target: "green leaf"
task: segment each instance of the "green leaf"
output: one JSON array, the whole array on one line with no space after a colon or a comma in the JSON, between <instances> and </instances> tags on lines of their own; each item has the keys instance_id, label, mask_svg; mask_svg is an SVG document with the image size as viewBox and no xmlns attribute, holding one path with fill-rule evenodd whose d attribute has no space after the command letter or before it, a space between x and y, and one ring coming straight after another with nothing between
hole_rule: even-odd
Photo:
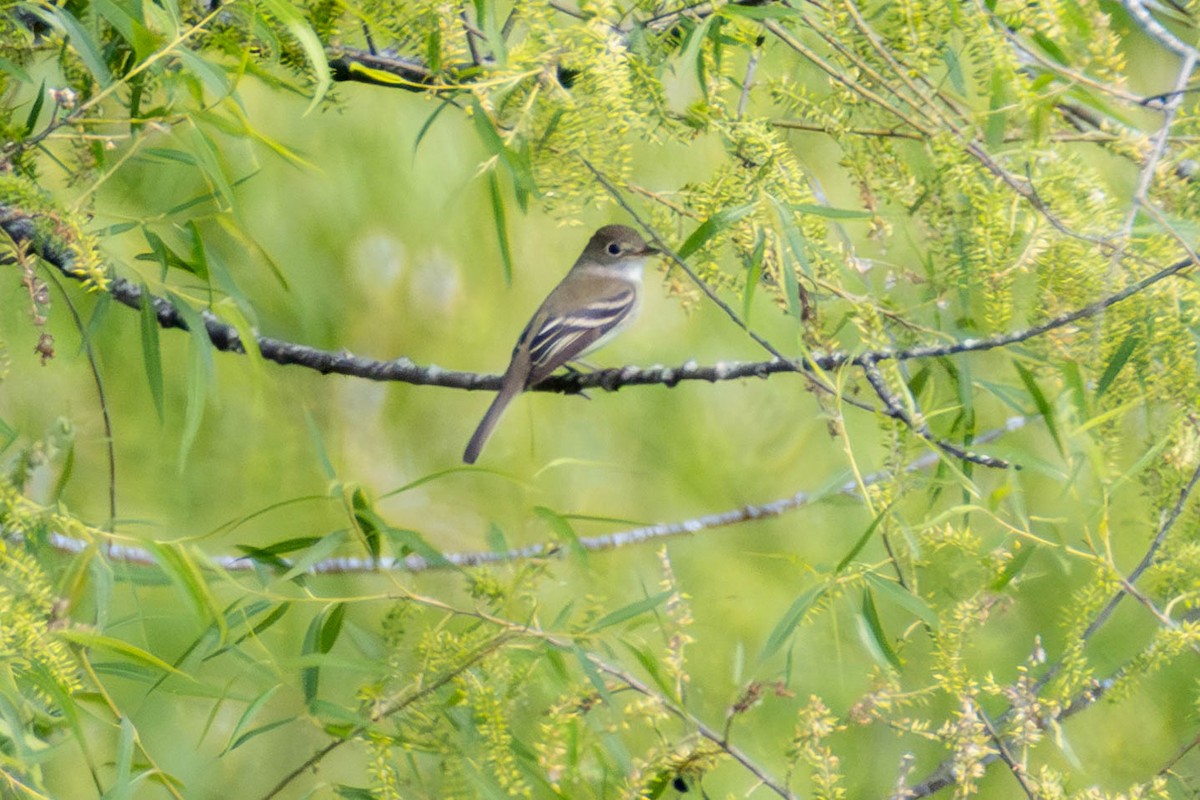
<instances>
[{"instance_id":1,"label":"green leaf","mask_svg":"<svg viewBox=\"0 0 1200 800\"><path fill-rule=\"evenodd\" d=\"M685 259L698 250L716 235L726 230L735 223L749 214L755 209L756 203L750 203L743 205L724 209L711 216L697 227L677 250L680 259Z\"/></svg>"},{"instance_id":2,"label":"green leaf","mask_svg":"<svg viewBox=\"0 0 1200 800\"><path fill-rule=\"evenodd\" d=\"M582 670L589 681L597 691L609 709L614 709L613 699L604 680L584 649L577 643L572 649Z\"/></svg>"},{"instance_id":3,"label":"green leaf","mask_svg":"<svg viewBox=\"0 0 1200 800\"><path fill-rule=\"evenodd\" d=\"M966 96L968 91L961 61L957 53L949 43L944 43L942 49L942 58L947 70L947 76L953 89L961 96Z\"/></svg>"},{"instance_id":4,"label":"green leaf","mask_svg":"<svg viewBox=\"0 0 1200 800\"><path fill-rule=\"evenodd\" d=\"M1024 568L1037 549L1037 544L1023 543L1018 551L1008 563L1002 573L993 581L992 590L999 591L1005 588Z\"/></svg>"},{"instance_id":5,"label":"green leaf","mask_svg":"<svg viewBox=\"0 0 1200 800\"><path fill-rule=\"evenodd\" d=\"M752 254L747 262L747 273L743 295L743 322L749 327L753 298L761 278L763 261L765 252L766 238L765 232L761 228L757 234L755 246Z\"/></svg>"},{"instance_id":6,"label":"green leaf","mask_svg":"<svg viewBox=\"0 0 1200 800\"><path fill-rule=\"evenodd\" d=\"M328 614L321 628L319 640L319 652L326 653L331 651L339 636L341 631L346 609L346 603L336 603Z\"/></svg>"},{"instance_id":7,"label":"green leaf","mask_svg":"<svg viewBox=\"0 0 1200 800\"><path fill-rule=\"evenodd\" d=\"M301 646L301 655L305 656L327 652L321 649L322 635L330 609L326 607L316 614L310 622ZM311 705L316 698L319 690L320 666L305 666L300 671L301 682L305 703Z\"/></svg>"},{"instance_id":8,"label":"green leaf","mask_svg":"<svg viewBox=\"0 0 1200 800\"><path fill-rule=\"evenodd\" d=\"M513 180L514 190L518 203L522 210L526 210L528 196L537 192L528 152L517 152L508 147L495 129L491 119L476 98L471 97L471 117L477 132L486 149L497 157L498 161L505 166Z\"/></svg>"},{"instance_id":9,"label":"green leaf","mask_svg":"<svg viewBox=\"0 0 1200 800\"><path fill-rule=\"evenodd\" d=\"M789 205L795 212L832 219L845 220L869 220L877 216L869 211L852 209L845 209L815 204L800 203Z\"/></svg>"},{"instance_id":10,"label":"green leaf","mask_svg":"<svg viewBox=\"0 0 1200 800\"><path fill-rule=\"evenodd\" d=\"M332 85L332 76L322 43L320 39L296 6L286 0L263 0L264 4L273 16L283 23L288 31L299 43L312 67L314 78L313 98L305 112L306 116L320 104Z\"/></svg>"},{"instance_id":11,"label":"green leaf","mask_svg":"<svg viewBox=\"0 0 1200 800\"><path fill-rule=\"evenodd\" d=\"M511 285L513 272L513 263L507 231L506 216L503 197L498 177L495 171L490 171L488 177L489 194L491 202L493 219L499 246L506 285Z\"/></svg>"},{"instance_id":12,"label":"green leaf","mask_svg":"<svg viewBox=\"0 0 1200 800\"><path fill-rule=\"evenodd\" d=\"M778 215L787 242L797 262L806 275L812 276L812 270L807 258L805 239L794 218L794 213L787 204L783 203L773 196L768 195ZM797 320L803 320L803 311L800 305L798 279L790 264L785 261L778 266L784 282L788 313Z\"/></svg>"},{"instance_id":13,"label":"green leaf","mask_svg":"<svg viewBox=\"0 0 1200 800\"><path fill-rule=\"evenodd\" d=\"M183 318L191 336L191 341L187 401L184 424L182 432L179 463L181 471L194 442L202 419L208 393L212 387L214 375L211 341L208 336L203 317L184 300L171 292L167 292L167 299Z\"/></svg>"},{"instance_id":14,"label":"green leaf","mask_svg":"<svg viewBox=\"0 0 1200 800\"><path fill-rule=\"evenodd\" d=\"M334 480L336 476L336 471L333 466L324 443L320 428L310 411L306 407L305 412L305 419L310 438L316 455L327 480Z\"/></svg>"},{"instance_id":15,"label":"green leaf","mask_svg":"<svg viewBox=\"0 0 1200 800\"><path fill-rule=\"evenodd\" d=\"M30 5L24 6L27 10L39 16L50 25L61 29L70 41L91 74L95 77L102 87L106 87L112 83L112 77L101 51L101 47L66 8L51 4L34 8Z\"/></svg>"},{"instance_id":16,"label":"green leaf","mask_svg":"<svg viewBox=\"0 0 1200 800\"><path fill-rule=\"evenodd\" d=\"M985 143L989 150L996 151L1003 147L1004 139L1007 129L1007 119L1011 102L1007 81L1000 69L992 72L991 85L991 93L985 131Z\"/></svg>"},{"instance_id":17,"label":"green leaf","mask_svg":"<svg viewBox=\"0 0 1200 800\"><path fill-rule=\"evenodd\" d=\"M187 545L167 542L149 542L148 547L153 551L160 566L186 594L199 618L215 622L220 628L222 642L226 633L224 616L220 611L218 604L200 567Z\"/></svg>"},{"instance_id":18,"label":"green leaf","mask_svg":"<svg viewBox=\"0 0 1200 800\"><path fill-rule=\"evenodd\" d=\"M906 589L898 583L882 577L874 573L866 573L866 578L873 588L888 599L910 612L920 619L933 630L938 630L940 622L936 612L920 597Z\"/></svg>"},{"instance_id":19,"label":"green leaf","mask_svg":"<svg viewBox=\"0 0 1200 800\"><path fill-rule=\"evenodd\" d=\"M447 97L441 103L428 117L422 125L415 139L413 147L413 153L414 161L419 147L425 136L441 113L454 104L453 98Z\"/></svg>"},{"instance_id":20,"label":"green leaf","mask_svg":"<svg viewBox=\"0 0 1200 800\"><path fill-rule=\"evenodd\" d=\"M1111 357L1095 389L1094 398L1097 402L1111 385L1126 363L1140 342L1140 338L1135 333L1129 333L1121 343Z\"/></svg>"},{"instance_id":21,"label":"green leaf","mask_svg":"<svg viewBox=\"0 0 1200 800\"><path fill-rule=\"evenodd\" d=\"M552 531L559 540L567 544L574 554L586 562L587 552L580 542L578 537L570 523L564 516L547 507L537 505L534 509L535 514L547 522Z\"/></svg>"},{"instance_id":22,"label":"green leaf","mask_svg":"<svg viewBox=\"0 0 1200 800\"><path fill-rule=\"evenodd\" d=\"M1054 410L1039 386L1033 374L1018 361L1012 361L1027 391L1039 413L1044 420L1060 454L1065 456L1065 451L1058 432Z\"/></svg>"},{"instance_id":23,"label":"green leaf","mask_svg":"<svg viewBox=\"0 0 1200 800\"><path fill-rule=\"evenodd\" d=\"M588 627L589 631L595 632L611 626L616 625L655 609L671 596L673 590L667 590L657 594L641 599L613 611L602 617Z\"/></svg>"},{"instance_id":24,"label":"green leaf","mask_svg":"<svg viewBox=\"0 0 1200 800\"><path fill-rule=\"evenodd\" d=\"M233 90L233 85L223 68L201 57L191 50L181 47L174 51L186 68L199 79L212 96L209 101L214 104L229 96Z\"/></svg>"},{"instance_id":25,"label":"green leaf","mask_svg":"<svg viewBox=\"0 0 1200 800\"><path fill-rule=\"evenodd\" d=\"M897 654L889 643L878 615L870 589L864 589L859 628L864 641L877 660L889 664L897 671L901 671L902 664Z\"/></svg>"},{"instance_id":26,"label":"green leaf","mask_svg":"<svg viewBox=\"0 0 1200 800\"><path fill-rule=\"evenodd\" d=\"M53 632L54 637L91 649L102 649L122 655L139 665L159 671L171 673L181 677L189 677L161 659L142 649L125 641L83 629L61 629Z\"/></svg>"},{"instance_id":27,"label":"green leaf","mask_svg":"<svg viewBox=\"0 0 1200 800\"><path fill-rule=\"evenodd\" d=\"M256 737L263 734L294 721L296 717L287 717L263 725L246 732L240 736L227 747L226 752L234 750Z\"/></svg>"},{"instance_id":28,"label":"green leaf","mask_svg":"<svg viewBox=\"0 0 1200 800\"><path fill-rule=\"evenodd\" d=\"M875 517L864 532L834 569L835 574L841 573L861 551L871 538L877 528L889 512L891 506L887 505Z\"/></svg>"},{"instance_id":29,"label":"green leaf","mask_svg":"<svg viewBox=\"0 0 1200 800\"><path fill-rule=\"evenodd\" d=\"M120 733L114 758L115 775L112 783L102 796L102 800L129 800L133 797L132 770L132 763L134 751L135 728L128 717L122 716L120 720Z\"/></svg>"},{"instance_id":30,"label":"green leaf","mask_svg":"<svg viewBox=\"0 0 1200 800\"><path fill-rule=\"evenodd\" d=\"M782 648L811 607L822 597L827 587L823 584L811 588L799 596L788 609L769 635L759 656L759 662L765 662Z\"/></svg>"},{"instance_id":31,"label":"green leaf","mask_svg":"<svg viewBox=\"0 0 1200 800\"><path fill-rule=\"evenodd\" d=\"M142 293L142 302L140 313L143 364L148 384L160 423L164 422L164 392L162 362L159 338L158 320L148 287L144 283L140 286Z\"/></svg>"},{"instance_id":32,"label":"green leaf","mask_svg":"<svg viewBox=\"0 0 1200 800\"><path fill-rule=\"evenodd\" d=\"M0 58L0 72L10 75L19 82L29 84L33 82L32 78L22 67L8 59L4 58Z\"/></svg>"},{"instance_id":33,"label":"green leaf","mask_svg":"<svg viewBox=\"0 0 1200 800\"><path fill-rule=\"evenodd\" d=\"M227 744L221 754L227 753L243 742L240 738L242 732L261 708L280 689L280 684L275 684L260 694L247 706L231 733Z\"/></svg>"},{"instance_id":34,"label":"green leaf","mask_svg":"<svg viewBox=\"0 0 1200 800\"><path fill-rule=\"evenodd\" d=\"M29 136L34 130L47 93L45 89L45 81L44 78L34 98L30 112L27 118L24 132L25 136Z\"/></svg>"},{"instance_id":35,"label":"green leaf","mask_svg":"<svg viewBox=\"0 0 1200 800\"><path fill-rule=\"evenodd\" d=\"M300 577L306 574L311 566L331 555L333 551L346 542L350 532L344 529L325 534L318 539L316 544L304 551L303 555L293 561L291 569L282 575L278 580L286 582Z\"/></svg>"},{"instance_id":36,"label":"green leaf","mask_svg":"<svg viewBox=\"0 0 1200 800\"><path fill-rule=\"evenodd\" d=\"M221 160L220 151L210 136L197 125L193 124L190 129L191 133L192 153L196 160L196 165L208 184L214 199L223 211L233 208L235 196Z\"/></svg>"},{"instance_id":37,"label":"green leaf","mask_svg":"<svg viewBox=\"0 0 1200 800\"><path fill-rule=\"evenodd\" d=\"M428 564L435 567L448 567L452 564L418 532L410 529L403 529L386 526L382 531L402 559L411 553L420 557Z\"/></svg>"}]
</instances>

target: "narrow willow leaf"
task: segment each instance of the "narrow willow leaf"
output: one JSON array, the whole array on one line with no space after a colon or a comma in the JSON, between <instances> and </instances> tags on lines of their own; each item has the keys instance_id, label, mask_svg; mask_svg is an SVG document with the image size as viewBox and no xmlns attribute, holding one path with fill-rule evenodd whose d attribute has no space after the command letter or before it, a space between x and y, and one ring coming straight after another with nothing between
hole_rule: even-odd
<instances>
[{"instance_id":1,"label":"narrow willow leaf","mask_svg":"<svg viewBox=\"0 0 1200 800\"><path fill-rule=\"evenodd\" d=\"M577 643L572 649L583 672L603 700L607 708L611 710L615 708L611 694L604 679L584 649Z\"/></svg>"},{"instance_id":2,"label":"narrow willow leaf","mask_svg":"<svg viewBox=\"0 0 1200 800\"><path fill-rule=\"evenodd\" d=\"M910 612L920 619L933 630L938 630L940 623L936 611L932 608L919 596L906 589L898 583L873 573L867 573L866 578L873 588L888 599Z\"/></svg>"},{"instance_id":3,"label":"narrow willow leaf","mask_svg":"<svg viewBox=\"0 0 1200 800\"><path fill-rule=\"evenodd\" d=\"M228 97L233 92L233 85L223 68L212 62L208 61L189 49L181 47L174 51L188 71L199 79L211 96L208 102L214 104Z\"/></svg>"},{"instance_id":4,"label":"narrow willow leaf","mask_svg":"<svg viewBox=\"0 0 1200 800\"><path fill-rule=\"evenodd\" d=\"M1112 384L1140 342L1140 338L1135 334L1131 332L1121 343L1111 357L1096 387L1093 398L1098 401Z\"/></svg>"},{"instance_id":5,"label":"narrow willow leaf","mask_svg":"<svg viewBox=\"0 0 1200 800\"><path fill-rule=\"evenodd\" d=\"M834 570L835 575L841 573L854 559L870 540L875 531L890 511L890 505L882 509L875 517L849 551L838 564Z\"/></svg>"},{"instance_id":6,"label":"narrow willow leaf","mask_svg":"<svg viewBox=\"0 0 1200 800\"><path fill-rule=\"evenodd\" d=\"M62 30L70 41L89 72L95 77L102 87L106 87L112 83L112 77L102 53L102 48L83 27L78 20L64 7L49 4L35 9L31 6L25 7L31 12L41 17L49 24Z\"/></svg>"},{"instance_id":7,"label":"narrow willow leaf","mask_svg":"<svg viewBox=\"0 0 1200 800\"><path fill-rule=\"evenodd\" d=\"M795 212L831 219L842 220L869 220L875 217L873 213L863 210L838 208L817 204L799 203L790 205Z\"/></svg>"},{"instance_id":8,"label":"narrow willow leaf","mask_svg":"<svg viewBox=\"0 0 1200 800\"><path fill-rule=\"evenodd\" d=\"M794 258L806 275L811 276L812 270L807 258L805 237L794 219L794 213L787 204L783 203L773 196L768 195L777 213L786 240ZM803 311L800 304L798 279L790 263L782 259L779 268L784 284L788 313L797 320L803 321Z\"/></svg>"},{"instance_id":9,"label":"narrow willow leaf","mask_svg":"<svg viewBox=\"0 0 1200 800\"><path fill-rule=\"evenodd\" d=\"M305 408L305 419L310 438L326 479L331 481L336 478L336 472L326 449L320 427L309 410Z\"/></svg>"},{"instance_id":10,"label":"narrow willow leaf","mask_svg":"<svg viewBox=\"0 0 1200 800\"><path fill-rule=\"evenodd\" d=\"M44 103L46 95L45 86L44 78L34 98L30 112L27 118L24 132L27 137L35 130L37 121Z\"/></svg>"},{"instance_id":11,"label":"narrow willow leaf","mask_svg":"<svg viewBox=\"0 0 1200 800\"><path fill-rule=\"evenodd\" d=\"M353 516L356 524L363 538L372 561L378 562L381 552L381 535L387 524L374 510L360 486L352 491L351 500Z\"/></svg>"},{"instance_id":12,"label":"narrow willow leaf","mask_svg":"<svg viewBox=\"0 0 1200 800\"><path fill-rule=\"evenodd\" d=\"M341 632L346 609L346 603L336 603L328 614L321 627L318 645L319 652L327 654L331 651Z\"/></svg>"},{"instance_id":13,"label":"narrow willow leaf","mask_svg":"<svg viewBox=\"0 0 1200 800\"><path fill-rule=\"evenodd\" d=\"M503 197L497 174L494 170L488 173L488 186L492 209L492 214L500 251L506 286L512 284L513 264L507 230L506 215Z\"/></svg>"},{"instance_id":14,"label":"narrow willow leaf","mask_svg":"<svg viewBox=\"0 0 1200 800\"><path fill-rule=\"evenodd\" d=\"M164 422L164 392L162 362L159 338L158 320L148 287L141 283L142 301L140 312L142 350L144 370L160 423Z\"/></svg>"},{"instance_id":15,"label":"narrow willow leaf","mask_svg":"<svg viewBox=\"0 0 1200 800\"><path fill-rule=\"evenodd\" d=\"M752 301L761 278L766 241L766 233L761 228L758 232L754 249L747 263L747 272L743 294L743 321L749 326L751 317Z\"/></svg>"},{"instance_id":16,"label":"narrow willow leaf","mask_svg":"<svg viewBox=\"0 0 1200 800\"><path fill-rule=\"evenodd\" d=\"M588 627L589 631L595 632L611 626L616 625L646 613L656 608L667 600L673 594L672 590L667 590L639 600L617 609L605 615Z\"/></svg>"},{"instance_id":17,"label":"narrow willow leaf","mask_svg":"<svg viewBox=\"0 0 1200 800\"><path fill-rule=\"evenodd\" d=\"M203 619L215 622L220 629L222 642L226 634L224 617L204 575L193 554L186 545L164 542L151 542L150 546L160 566L186 594L197 614Z\"/></svg>"},{"instance_id":18,"label":"narrow willow leaf","mask_svg":"<svg viewBox=\"0 0 1200 800\"><path fill-rule=\"evenodd\" d=\"M947 70L947 76L953 89L959 95L965 97L968 91L961 61L956 50L947 42L942 48L942 58Z\"/></svg>"},{"instance_id":19,"label":"narrow willow leaf","mask_svg":"<svg viewBox=\"0 0 1200 800\"><path fill-rule=\"evenodd\" d=\"M790 638L798 625L812 606L819 600L826 590L825 585L820 585L811 588L799 596L792 604L769 635L759 656L759 663L764 662L777 653Z\"/></svg>"},{"instance_id":20,"label":"narrow willow leaf","mask_svg":"<svg viewBox=\"0 0 1200 800\"><path fill-rule=\"evenodd\" d=\"M301 648L301 655L305 656L318 653L321 632L328 609L323 609L315 615L308 625ZM300 671L300 677L305 703L311 706L316 697L319 690L320 674L320 668L316 666L305 666Z\"/></svg>"},{"instance_id":21,"label":"narrow willow leaf","mask_svg":"<svg viewBox=\"0 0 1200 800\"><path fill-rule=\"evenodd\" d=\"M860 617L858 618L860 631L865 644L875 657L877 661L891 665L896 671L901 671L902 665L898 655L888 641L877 612L870 589L864 589Z\"/></svg>"},{"instance_id":22,"label":"narrow willow leaf","mask_svg":"<svg viewBox=\"0 0 1200 800\"><path fill-rule=\"evenodd\" d=\"M276 684L260 694L246 707L231 733L227 744L222 753L228 752L240 744L239 738L250 722L258 712L280 688L280 684Z\"/></svg>"},{"instance_id":23,"label":"narrow willow leaf","mask_svg":"<svg viewBox=\"0 0 1200 800\"><path fill-rule=\"evenodd\" d=\"M1003 571L993 582L992 587L993 591L999 591L1005 588L1024 568L1037 550L1037 546L1033 544L1023 544L1018 551L1008 563Z\"/></svg>"},{"instance_id":24,"label":"narrow willow leaf","mask_svg":"<svg viewBox=\"0 0 1200 800\"><path fill-rule=\"evenodd\" d=\"M332 76L323 45L320 39L296 6L286 0L263 0L265 6L273 16L283 23L287 30L299 43L312 67L314 83L313 98L305 112L306 115L316 109L332 86Z\"/></svg>"},{"instance_id":25,"label":"narrow willow leaf","mask_svg":"<svg viewBox=\"0 0 1200 800\"><path fill-rule=\"evenodd\" d=\"M91 649L101 649L121 655L142 666L151 668L157 671L172 673L180 677L187 677L186 675L156 656L134 645L119 639L81 629L61 629L53 632L54 637Z\"/></svg>"},{"instance_id":26,"label":"narrow willow leaf","mask_svg":"<svg viewBox=\"0 0 1200 800\"><path fill-rule=\"evenodd\" d=\"M120 729L114 761L115 775L112 783L104 793L103 800L130 800L133 796L133 786L132 782L135 729L131 720L126 716L122 716L120 720Z\"/></svg>"},{"instance_id":27,"label":"narrow willow leaf","mask_svg":"<svg viewBox=\"0 0 1200 800\"><path fill-rule=\"evenodd\" d=\"M316 543L306 550L292 562L292 567L278 579L283 583L304 576L312 566L318 562L326 559L335 550L346 542L349 537L349 531L343 529L328 533L318 538Z\"/></svg>"},{"instance_id":28,"label":"narrow willow leaf","mask_svg":"<svg viewBox=\"0 0 1200 800\"><path fill-rule=\"evenodd\" d=\"M196 158L190 153L173 148L159 147L149 147L141 150L140 155L143 158L149 160L158 159L181 163L191 166L196 166L198 162Z\"/></svg>"},{"instance_id":29,"label":"narrow willow leaf","mask_svg":"<svg viewBox=\"0 0 1200 800\"><path fill-rule=\"evenodd\" d=\"M621 642L627 648L665 696L674 698L677 693L677 689L663 673L657 656L646 647L640 647L622 638Z\"/></svg>"},{"instance_id":30,"label":"narrow willow leaf","mask_svg":"<svg viewBox=\"0 0 1200 800\"><path fill-rule=\"evenodd\" d=\"M208 394L212 387L214 372L211 344L203 317L185 301L168 291L167 298L183 318L191 335L190 357L186 411L182 433L179 463L181 470L185 462L198 433Z\"/></svg>"},{"instance_id":31,"label":"narrow willow leaf","mask_svg":"<svg viewBox=\"0 0 1200 800\"><path fill-rule=\"evenodd\" d=\"M209 135L197 125L193 124L190 129L191 135L192 153L196 160L196 165L211 189L213 198L223 211L233 209L235 198L233 188L226 175L219 149Z\"/></svg>"},{"instance_id":32,"label":"narrow willow leaf","mask_svg":"<svg viewBox=\"0 0 1200 800\"><path fill-rule=\"evenodd\" d=\"M567 544L574 554L581 559L586 561L588 554L580 542L578 537L570 523L564 516L547 507L541 506L536 506L533 511L546 522L559 540Z\"/></svg>"},{"instance_id":33,"label":"narrow willow leaf","mask_svg":"<svg viewBox=\"0 0 1200 800\"><path fill-rule=\"evenodd\" d=\"M286 717L263 725L253 729L240 736L227 747L226 752L234 750L256 737L294 721L297 717Z\"/></svg>"},{"instance_id":34,"label":"narrow willow leaf","mask_svg":"<svg viewBox=\"0 0 1200 800\"><path fill-rule=\"evenodd\" d=\"M1013 362L1028 393L1039 413L1044 420L1060 454L1065 456L1065 451L1059 434L1054 410L1045 396L1032 373L1018 361Z\"/></svg>"},{"instance_id":35,"label":"narrow willow leaf","mask_svg":"<svg viewBox=\"0 0 1200 800\"><path fill-rule=\"evenodd\" d=\"M685 67L689 66L695 71L698 87L707 94L707 82L705 78L705 69L704 60L701 56L700 49L715 18L712 14L705 17L703 21L693 27L684 45L683 51L680 57L680 63Z\"/></svg>"},{"instance_id":36,"label":"narrow willow leaf","mask_svg":"<svg viewBox=\"0 0 1200 800\"><path fill-rule=\"evenodd\" d=\"M1007 81L999 69L992 73L989 107L985 129L985 142L989 150L996 151L1003 147L1007 127L1009 108L1012 103Z\"/></svg>"},{"instance_id":37,"label":"narrow willow leaf","mask_svg":"<svg viewBox=\"0 0 1200 800\"><path fill-rule=\"evenodd\" d=\"M413 149L413 154L414 162L419 147L425 136L429 131L433 124L443 111L452 106L454 102L452 98L446 97L439 105L427 118L419 130L414 142Z\"/></svg>"},{"instance_id":38,"label":"narrow willow leaf","mask_svg":"<svg viewBox=\"0 0 1200 800\"><path fill-rule=\"evenodd\" d=\"M6 58L0 58L0 72L13 76L18 82L29 84L33 82L32 77L20 66Z\"/></svg>"},{"instance_id":39,"label":"narrow willow leaf","mask_svg":"<svg viewBox=\"0 0 1200 800\"><path fill-rule=\"evenodd\" d=\"M686 259L703 246L716 235L726 230L735 223L749 214L754 210L756 204L750 203L744 205L727 208L715 213L698 226L677 250L678 256L682 259Z\"/></svg>"},{"instance_id":40,"label":"narrow willow leaf","mask_svg":"<svg viewBox=\"0 0 1200 800\"><path fill-rule=\"evenodd\" d=\"M382 531L391 544L393 548L402 558L414 553L432 566L445 568L453 565L446 558L423 537L417 531L409 529L402 529L386 526Z\"/></svg>"}]
</instances>

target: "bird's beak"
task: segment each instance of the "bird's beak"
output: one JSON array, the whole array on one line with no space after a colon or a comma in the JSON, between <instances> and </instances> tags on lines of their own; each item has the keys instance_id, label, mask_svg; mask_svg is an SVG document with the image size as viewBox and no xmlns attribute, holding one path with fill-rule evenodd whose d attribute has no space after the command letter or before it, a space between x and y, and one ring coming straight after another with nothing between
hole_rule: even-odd
<instances>
[{"instance_id":1,"label":"bird's beak","mask_svg":"<svg viewBox=\"0 0 1200 800\"><path fill-rule=\"evenodd\" d=\"M643 256L649 256L661 254L661 251L653 247L647 246L636 255Z\"/></svg>"}]
</instances>

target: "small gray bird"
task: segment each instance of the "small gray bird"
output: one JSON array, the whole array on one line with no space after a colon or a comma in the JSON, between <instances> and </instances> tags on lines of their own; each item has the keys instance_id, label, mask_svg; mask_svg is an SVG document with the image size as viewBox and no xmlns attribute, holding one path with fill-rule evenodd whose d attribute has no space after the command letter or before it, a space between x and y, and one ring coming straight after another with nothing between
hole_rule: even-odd
<instances>
[{"instance_id":1,"label":"small gray bird","mask_svg":"<svg viewBox=\"0 0 1200 800\"><path fill-rule=\"evenodd\" d=\"M462 460L474 464L503 411L516 395L545 379L561 366L602 345L634 319L640 304L643 273L646 258L660 251L650 247L636 231L623 225L608 225L597 230L569 272L544 300L516 342L501 388L467 445Z\"/></svg>"}]
</instances>

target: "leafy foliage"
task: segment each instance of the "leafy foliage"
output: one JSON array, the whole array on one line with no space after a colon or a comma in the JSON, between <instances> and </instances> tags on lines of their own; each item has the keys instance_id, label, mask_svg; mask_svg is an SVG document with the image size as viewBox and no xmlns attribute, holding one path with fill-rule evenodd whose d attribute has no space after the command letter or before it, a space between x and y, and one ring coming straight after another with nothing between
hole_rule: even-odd
<instances>
[{"instance_id":1,"label":"leafy foliage","mask_svg":"<svg viewBox=\"0 0 1200 800\"><path fill-rule=\"evenodd\" d=\"M238 785L239 796L446 797L897 796L1169 797L1194 793L1200 778L1191 720L1200 582L1194 491L1200 471L1194 267L1200 103L1185 89L1195 67L1195 8L1063 3L737 2L679 8L654 2L158 2L11 3L0 15L0 228L7 276L0 358L0 775L6 796L201 797ZM638 383L676 384L684 372L615 371L596 386L626 389L582 426L542 418L547 437L500 472L446 468L461 409L434 387L482 388L484 379L421 363L491 348L496 275L519 291L550 242L549 226L630 213L681 258L662 262L676 328L659 321L660 357L784 352L807 391L769 360L761 387L731 386L722 361L687 404ZM464 262L412 257L358 221L398 224L455 246ZM390 365L416 385L388 405L324 379L329 371L379 379ZM403 333L407 357L384 365L348 354L360 331ZM974 451L995 447L1023 470L995 470ZM704 316L714 301L755 339ZM656 552L638 543L670 534L695 535ZM78 339L89 373L53 343ZM259 328L332 349L260 337Z\"/></svg>"}]
</instances>

